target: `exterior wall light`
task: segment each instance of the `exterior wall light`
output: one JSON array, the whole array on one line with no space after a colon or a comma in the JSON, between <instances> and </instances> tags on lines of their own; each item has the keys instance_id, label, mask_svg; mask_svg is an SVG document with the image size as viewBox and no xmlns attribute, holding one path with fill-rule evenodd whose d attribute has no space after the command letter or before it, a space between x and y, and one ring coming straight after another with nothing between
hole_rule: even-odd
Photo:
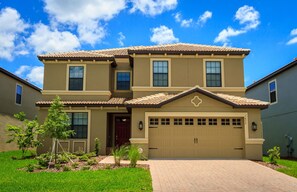
<instances>
[{"instance_id":1,"label":"exterior wall light","mask_svg":"<svg viewBox=\"0 0 297 192\"><path fill-rule=\"evenodd\" d=\"M143 130L143 122L141 121L140 120L138 126L139 130Z\"/></svg>"},{"instance_id":2,"label":"exterior wall light","mask_svg":"<svg viewBox=\"0 0 297 192\"><path fill-rule=\"evenodd\" d=\"M257 124L254 122L252 122L252 130L255 131L257 130Z\"/></svg>"}]
</instances>

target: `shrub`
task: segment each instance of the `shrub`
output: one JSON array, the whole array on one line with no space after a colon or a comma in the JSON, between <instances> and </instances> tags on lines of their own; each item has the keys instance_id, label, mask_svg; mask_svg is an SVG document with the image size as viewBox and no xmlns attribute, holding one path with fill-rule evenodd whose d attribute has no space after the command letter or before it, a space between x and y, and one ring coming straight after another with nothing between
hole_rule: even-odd
<instances>
[{"instance_id":1,"label":"shrub","mask_svg":"<svg viewBox=\"0 0 297 192\"><path fill-rule=\"evenodd\" d=\"M73 160L78 158L77 157L75 154L70 153L66 153L67 156L71 159Z\"/></svg>"},{"instance_id":2,"label":"shrub","mask_svg":"<svg viewBox=\"0 0 297 192\"><path fill-rule=\"evenodd\" d=\"M111 169L111 165L109 164L108 163L105 167L105 169L110 170Z\"/></svg>"},{"instance_id":3,"label":"shrub","mask_svg":"<svg viewBox=\"0 0 297 192\"><path fill-rule=\"evenodd\" d=\"M41 156L36 157L36 161L37 160L39 165L46 167L47 167L49 162L51 158L51 155L49 153L45 153L43 154L39 155Z\"/></svg>"},{"instance_id":4,"label":"shrub","mask_svg":"<svg viewBox=\"0 0 297 192\"><path fill-rule=\"evenodd\" d=\"M54 165L57 170L60 170L62 166L61 164L56 164Z\"/></svg>"},{"instance_id":5,"label":"shrub","mask_svg":"<svg viewBox=\"0 0 297 192\"><path fill-rule=\"evenodd\" d=\"M114 157L115 164L116 166L120 166L120 163L123 158L127 153L127 147L123 145L124 146L121 146L118 148L112 150L112 154Z\"/></svg>"},{"instance_id":6,"label":"shrub","mask_svg":"<svg viewBox=\"0 0 297 192\"><path fill-rule=\"evenodd\" d=\"M33 164L28 164L26 167L26 171L29 172L33 172L35 167L34 166Z\"/></svg>"},{"instance_id":7,"label":"shrub","mask_svg":"<svg viewBox=\"0 0 297 192\"><path fill-rule=\"evenodd\" d=\"M130 161L130 167L136 167L137 161L141 158L141 154L139 150L139 149L140 148L135 145L131 145L128 152L128 157Z\"/></svg>"},{"instance_id":8,"label":"shrub","mask_svg":"<svg viewBox=\"0 0 297 192\"><path fill-rule=\"evenodd\" d=\"M89 153L85 154L89 157L87 158L96 157L96 153L94 152Z\"/></svg>"},{"instance_id":9,"label":"shrub","mask_svg":"<svg viewBox=\"0 0 297 192\"><path fill-rule=\"evenodd\" d=\"M77 156L82 156L86 153L84 151L80 150L77 151L73 153Z\"/></svg>"},{"instance_id":10,"label":"shrub","mask_svg":"<svg viewBox=\"0 0 297 192\"><path fill-rule=\"evenodd\" d=\"M269 157L269 161L271 164L275 164L275 165L277 164L277 160L280 159L280 147L276 146L272 147L274 148L268 150L267 152Z\"/></svg>"},{"instance_id":11,"label":"shrub","mask_svg":"<svg viewBox=\"0 0 297 192\"><path fill-rule=\"evenodd\" d=\"M100 151L101 147L101 143L99 139L97 138L95 138L95 150L96 156L99 156Z\"/></svg>"},{"instance_id":12,"label":"shrub","mask_svg":"<svg viewBox=\"0 0 297 192\"><path fill-rule=\"evenodd\" d=\"M91 167L89 166L84 166L80 169L83 170L90 170Z\"/></svg>"},{"instance_id":13,"label":"shrub","mask_svg":"<svg viewBox=\"0 0 297 192\"><path fill-rule=\"evenodd\" d=\"M70 160L68 156L64 153L60 154L59 154L57 159L57 163L68 163Z\"/></svg>"},{"instance_id":14,"label":"shrub","mask_svg":"<svg viewBox=\"0 0 297 192\"><path fill-rule=\"evenodd\" d=\"M74 162L71 166L73 167L71 168L78 168L79 167L79 163L78 162Z\"/></svg>"},{"instance_id":15,"label":"shrub","mask_svg":"<svg viewBox=\"0 0 297 192\"><path fill-rule=\"evenodd\" d=\"M87 155L82 155L84 156L80 156L79 159L81 161L88 161L88 159L89 159Z\"/></svg>"},{"instance_id":16,"label":"shrub","mask_svg":"<svg viewBox=\"0 0 297 192\"><path fill-rule=\"evenodd\" d=\"M97 163L98 162L94 159L89 159L87 162L88 165L93 166L91 165L96 165Z\"/></svg>"},{"instance_id":17,"label":"shrub","mask_svg":"<svg viewBox=\"0 0 297 192\"><path fill-rule=\"evenodd\" d=\"M63 168L63 170L64 172L71 171L71 168L70 167L65 165Z\"/></svg>"}]
</instances>

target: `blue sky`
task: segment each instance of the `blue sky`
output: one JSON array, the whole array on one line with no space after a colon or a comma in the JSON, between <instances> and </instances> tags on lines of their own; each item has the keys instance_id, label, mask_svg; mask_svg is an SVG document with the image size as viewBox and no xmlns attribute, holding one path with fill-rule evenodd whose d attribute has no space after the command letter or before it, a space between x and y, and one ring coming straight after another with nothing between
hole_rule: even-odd
<instances>
[{"instance_id":1,"label":"blue sky","mask_svg":"<svg viewBox=\"0 0 297 192\"><path fill-rule=\"evenodd\" d=\"M136 45L150 45L180 42L239 47L251 49L251 54L245 58L245 84L248 85L273 71L290 62L297 56L297 19L294 15L297 2L293 0L282 1L278 0L189 0L111 0L107 1L101 0L32 0L28 1L12 0L6 1L0 0L0 66L12 72L38 86L42 88L43 68L42 63L38 61L36 55L41 53L77 50L85 50L111 48Z\"/></svg>"}]
</instances>

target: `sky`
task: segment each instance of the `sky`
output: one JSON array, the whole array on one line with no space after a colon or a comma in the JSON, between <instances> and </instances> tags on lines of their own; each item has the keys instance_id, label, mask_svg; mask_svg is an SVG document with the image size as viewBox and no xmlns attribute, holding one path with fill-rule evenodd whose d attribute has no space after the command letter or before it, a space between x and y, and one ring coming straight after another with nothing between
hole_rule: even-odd
<instances>
[{"instance_id":1,"label":"sky","mask_svg":"<svg viewBox=\"0 0 297 192\"><path fill-rule=\"evenodd\" d=\"M141 45L150 45L174 43L180 42L246 48L251 49L251 53L244 60L245 85L247 86L292 61L297 57L297 18L294 14L297 6L297 1L293 0L203 0L25 0L0 0L0 66L42 88L43 74L43 65L37 58L38 54L79 50L90 50Z\"/></svg>"}]
</instances>

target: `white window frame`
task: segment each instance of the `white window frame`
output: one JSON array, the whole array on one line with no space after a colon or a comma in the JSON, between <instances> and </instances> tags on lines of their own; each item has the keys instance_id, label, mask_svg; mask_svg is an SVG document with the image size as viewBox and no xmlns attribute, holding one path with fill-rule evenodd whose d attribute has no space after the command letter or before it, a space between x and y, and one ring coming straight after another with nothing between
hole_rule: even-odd
<instances>
[{"instance_id":1,"label":"white window frame","mask_svg":"<svg viewBox=\"0 0 297 192\"><path fill-rule=\"evenodd\" d=\"M269 102L271 105L279 103L278 102L278 98L277 87L277 83L276 79L274 79L268 82L268 90L269 98ZM271 96L270 95L271 91L270 88L270 84L274 82L275 84L275 89L276 101L272 103L271 100Z\"/></svg>"},{"instance_id":2,"label":"white window frame","mask_svg":"<svg viewBox=\"0 0 297 192\"><path fill-rule=\"evenodd\" d=\"M22 106L23 96L23 94L24 90L22 85L18 83L16 83L15 90L15 104L19 106ZM21 103L19 105L16 101L17 93L17 88L19 85L22 89L21 99Z\"/></svg>"},{"instance_id":3,"label":"white window frame","mask_svg":"<svg viewBox=\"0 0 297 192\"><path fill-rule=\"evenodd\" d=\"M150 61L150 87L159 88L166 88L171 87L171 59L167 58L151 58ZM168 86L166 87L157 87L153 86L153 62L155 61L167 61L168 63Z\"/></svg>"},{"instance_id":4,"label":"white window frame","mask_svg":"<svg viewBox=\"0 0 297 192\"><path fill-rule=\"evenodd\" d=\"M132 71L130 70L115 70L114 85L114 91L117 92L130 92L132 87ZM117 90L117 73L118 73L120 72L129 72L130 74L130 89L128 90Z\"/></svg>"},{"instance_id":5,"label":"white window frame","mask_svg":"<svg viewBox=\"0 0 297 192\"><path fill-rule=\"evenodd\" d=\"M224 68L224 59L214 59L208 58L210 59L203 59L203 83L204 87L211 88L218 88L225 87L225 77L224 73L225 75ZM221 87L207 87L206 76L206 62L210 62L212 61L217 61L221 62Z\"/></svg>"},{"instance_id":6,"label":"white window frame","mask_svg":"<svg viewBox=\"0 0 297 192\"><path fill-rule=\"evenodd\" d=\"M85 91L86 89L86 73L87 67L86 69L86 64L69 64L67 65L66 76L66 91L73 92L78 92ZM70 73L69 75L70 69L69 71L70 67L84 67L83 82L83 90L78 90L80 91L74 90L69 90L69 81Z\"/></svg>"}]
</instances>

